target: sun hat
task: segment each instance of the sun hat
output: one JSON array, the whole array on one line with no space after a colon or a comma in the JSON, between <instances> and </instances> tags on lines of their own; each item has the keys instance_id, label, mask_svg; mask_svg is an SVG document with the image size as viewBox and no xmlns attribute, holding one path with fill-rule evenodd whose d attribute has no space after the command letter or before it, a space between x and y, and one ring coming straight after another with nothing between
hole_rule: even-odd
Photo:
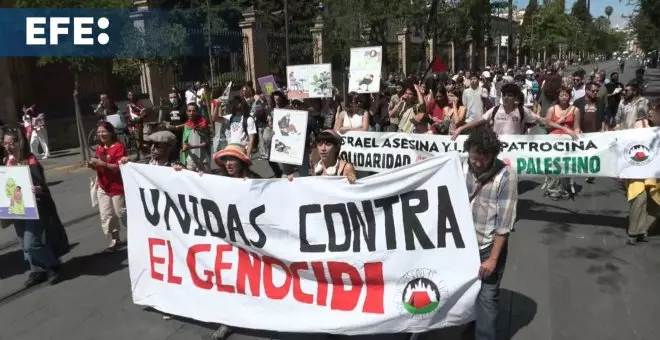
<instances>
[{"instance_id":1,"label":"sun hat","mask_svg":"<svg viewBox=\"0 0 660 340\"><path fill-rule=\"evenodd\" d=\"M335 131L331 129L327 129L319 133L317 137L317 140L321 140L328 141L332 142L338 145L342 145L342 137Z\"/></svg>"},{"instance_id":2,"label":"sun hat","mask_svg":"<svg viewBox=\"0 0 660 340\"><path fill-rule=\"evenodd\" d=\"M224 166L222 165L222 159L226 157L236 157L244 163L251 167L252 162L248 156L245 147L240 144L229 144L228 146L214 154L213 158L215 163L220 167Z\"/></svg>"}]
</instances>

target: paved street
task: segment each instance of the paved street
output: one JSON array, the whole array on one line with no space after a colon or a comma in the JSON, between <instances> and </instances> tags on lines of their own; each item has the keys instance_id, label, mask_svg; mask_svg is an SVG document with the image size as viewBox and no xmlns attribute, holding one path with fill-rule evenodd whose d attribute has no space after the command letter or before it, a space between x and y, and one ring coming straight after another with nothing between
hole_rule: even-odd
<instances>
[{"instance_id":1,"label":"paved street","mask_svg":"<svg viewBox=\"0 0 660 340\"><path fill-rule=\"evenodd\" d=\"M655 319L660 315L660 292L657 288L660 281L660 237L653 236L650 243L634 247L625 246L625 234L627 206L623 193L613 179L597 179L595 184L585 184L583 180L578 180L580 191L574 201L556 202L541 196L539 181L522 180L520 184L519 222L511 239L501 304L503 311L500 323L503 339L528 340L620 339L633 340L657 339L660 327ZM21 252L11 242L15 236L12 229L0 229L0 243L8 246L0 252L0 339L23 340L62 339L80 340L131 339L151 340L200 339L208 336L215 327L187 320L164 320L159 313L132 304L126 254L99 255L105 245L97 212L89 203L89 179L92 173L84 169L73 171L50 170L48 179L70 238L75 247L65 258L65 281L55 286L36 287L28 291L21 291L27 268L21 265ZM232 335L231 340L266 339L277 335L240 333ZM426 335L423 339L459 340L450 330ZM660 95L660 73L653 69L648 75L659 81L647 90ZM258 163L256 170L263 175L269 175L266 164Z\"/></svg>"}]
</instances>

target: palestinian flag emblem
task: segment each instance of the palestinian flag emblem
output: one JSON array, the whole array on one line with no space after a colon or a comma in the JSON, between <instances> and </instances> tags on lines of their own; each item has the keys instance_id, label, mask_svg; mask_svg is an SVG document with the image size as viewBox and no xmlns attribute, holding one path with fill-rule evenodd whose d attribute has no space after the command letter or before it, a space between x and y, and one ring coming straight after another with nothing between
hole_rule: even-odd
<instances>
[{"instance_id":1,"label":"palestinian flag emblem","mask_svg":"<svg viewBox=\"0 0 660 340\"><path fill-rule=\"evenodd\" d=\"M433 312L440 306L440 292L436 284L428 278L420 277L410 281L405 285L401 299L401 302L404 309L411 314L416 315L425 315Z\"/></svg>"}]
</instances>

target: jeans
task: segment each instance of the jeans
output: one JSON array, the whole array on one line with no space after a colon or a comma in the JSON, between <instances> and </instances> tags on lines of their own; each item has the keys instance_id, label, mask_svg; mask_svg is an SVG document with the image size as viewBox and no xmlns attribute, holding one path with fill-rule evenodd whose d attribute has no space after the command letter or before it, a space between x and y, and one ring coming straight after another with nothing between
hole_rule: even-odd
<instances>
[{"instance_id":1,"label":"jeans","mask_svg":"<svg viewBox=\"0 0 660 340\"><path fill-rule=\"evenodd\" d=\"M24 258L29 262L31 272L43 272L60 264L59 260L52 251L46 244L42 238L44 234L44 226L40 220L17 220L13 222L18 239L24 254Z\"/></svg>"},{"instance_id":2,"label":"jeans","mask_svg":"<svg viewBox=\"0 0 660 340\"><path fill-rule=\"evenodd\" d=\"M475 308L476 314L475 340L496 340L497 318L499 310L499 301L500 285L504 272L508 249L506 244L500 254L495 269L491 275L483 279L481 289L478 295ZM482 263L490 257L492 246L485 249L480 250L480 257Z\"/></svg>"}]
</instances>

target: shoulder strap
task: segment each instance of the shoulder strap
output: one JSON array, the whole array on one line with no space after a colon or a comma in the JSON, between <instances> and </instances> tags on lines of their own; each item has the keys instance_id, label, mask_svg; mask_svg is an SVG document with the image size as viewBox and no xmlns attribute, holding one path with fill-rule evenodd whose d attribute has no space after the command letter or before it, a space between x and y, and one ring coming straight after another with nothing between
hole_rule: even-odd
<instances>
[{"instance_id":1,"label":"shoulder strap","mask_svg":"<svg viewBox=\"0 0 660 340\"><path fill-rule=\"evenodd\" d=\"M498 105L493 108L493 111L490 118L490 125L494 125L495 120L495 116L498 112L500 107L500 105Z\"/></svg>"}]
</instances>

